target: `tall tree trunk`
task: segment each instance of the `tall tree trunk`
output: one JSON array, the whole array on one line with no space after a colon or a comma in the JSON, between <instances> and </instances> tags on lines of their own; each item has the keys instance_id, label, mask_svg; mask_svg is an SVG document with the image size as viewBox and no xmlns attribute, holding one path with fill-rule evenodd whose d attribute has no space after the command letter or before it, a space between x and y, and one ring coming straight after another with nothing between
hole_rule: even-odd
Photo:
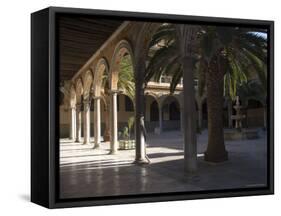
<instances>
[{"instance_id":1,"label":"tall tree trunk","mask_svg":"<svg viewBox=\"0 0 281 216\"><path fill-rule=\"evenodd\" d=\"M223 122L223 78L224 74L222 70L219 69L218 59L216 58L210 65L208 71L206 75L207 89L208 118L208 144L207 149L205 153L205 160L212 162L222 162L228 160L228 155L225 149L224 139Z\"/></svg>"}]
</instances>

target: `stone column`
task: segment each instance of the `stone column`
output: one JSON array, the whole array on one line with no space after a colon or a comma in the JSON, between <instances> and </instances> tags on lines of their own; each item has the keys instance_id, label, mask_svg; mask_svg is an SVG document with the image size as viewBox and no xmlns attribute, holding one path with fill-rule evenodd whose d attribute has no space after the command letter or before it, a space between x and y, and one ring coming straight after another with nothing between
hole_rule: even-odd
<instances>
[{"instance_id":1,"label":"stone column","mask_svg":"<svg viewBox=\"0 0 281 216\"><path fill-rule=\"evenodd\" d=\"M70 131L68 132L70 132L69 137L70 140L75 140L76 134L75 135L76 131L76 113L75 106L71 106L69 110L70 112L70 128L69 126Z\"/></svg>"},{"instance_id":2,"label":"stone column","mask_svg":"<svg viewBox=\"0 0 281 216\"><path fill-rule=\"evenodd\" d=\"M118 91L111 91L110 94L111 94L110 103L110 154L116 154L118 150L118 125L117 117L118 113L117 112L117 95Z\"/></svg>"},{"instance_id":3,"label":"stone column","mask_svg":"<svg viewBox=\"0 0 281 216\"><path fill-rule=\"evenodd\" d=\"M81 104L77 104L76 107L76 140L74 141L78 142L81 142Z\"/></svg>"},{"instance_id":4,"label":"stone column","mask_svg":"<svg viewBox=\"0 0 281 216\"><path fill-rule=\"evenodd\" d=\"M184 24L180 25L177 25L176 29L177 33L180 50L183 69L183 113L182 117L183 121L184 149L184 167L187 172L195 172L197 169L197 153L196 130L196 116L195 99L194 80L193 55L192 51L196 41L195 37L196 37L197 30L196 26L192 26Z\"/></svg>"},{"instance_id":5,"label":"stone column","mask_svg":"<svg viewBox=\"0 0 281 216\"><path fill-rule=\"evenodd\" d=\"M201 100L198 104L198 128L201 134L202 128L202 103Z\"/></svg>"},{"instance_id":6,"label":"stone column","mask_svg":"<svg viewBox=\"0 0 281 216\"><path fill-rule=\"evenodd\" d=\"M184 111L183 107L180 107L180 124L181 124L180 126L181 128L180 127L181 133L184 133Z\"/></svg>"},{"instance_id":7,"label":"stone column","mask_svg":"<svg viewBox=\"0 0 281 216\"><path fill-rule=\"evenodd\" d=\"M162 108L159 104L159 133L162 133L163 125L162 110Z\"/></svg>"},{"instance_id":8,"label":"stone column","mask_svg":"<svg viewBox=\"0 0 281 216\"><path fill-rule=\"evenodd\" d=\"M136 90L135 97L136 102L135 117L135 134L136 150L135 163L140 164L150 163L146 154L146 145L144 125L144 99L145 101L144 92L144 85L143 80L145 69L145 61L143 60L137 59L136 67L135 68L136 72L135 89Z\"/></svg>"},{"instance_id":9,"label":"stone column","mask_svg":"<svg viewBox=\"0 0 281 216\"><path fill-rule=\"evenodd\" d=\"M83 101L84 105L84 110L83 114L84 113L83 117L84 123L83 129L84 133L84 140L83 144L89 144L90 142L90 102L89 100L85 100Z\"/></svg>"},{"instance_id":10,"label":"stone column","mask_svg":"<svg viewBox=\"0 0 281 216\"><path fill-rule=\"evenodd\" d=\"M100 103L100 97L95 97L94 100L94 134L95 144L94 148L98 148L100 147L100 143L101 127L101 120Z\"/></svg>"}]
</instances>

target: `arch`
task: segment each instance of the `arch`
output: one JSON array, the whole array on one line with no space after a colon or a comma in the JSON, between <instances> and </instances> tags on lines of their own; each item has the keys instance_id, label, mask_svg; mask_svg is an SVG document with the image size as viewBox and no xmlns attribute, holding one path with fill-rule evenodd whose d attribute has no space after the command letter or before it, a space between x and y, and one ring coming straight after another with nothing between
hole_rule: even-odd
<instances>
[{"instance_id":1,"label":"arch","mask_svg":"<svg viewBox=\"0 0 281 216\"><path fill-rule=\"evenodd\" d=\"M154 99L157 103L159 106L159 95L156 93L150 91L146 91L148 92L145 92L145 96L150 96L154 98Z\"/></svg>"},{"instance_id":2,"label":"arch","mask_svg":"<svg viewBox=\"0 0 281 216\"><path fill-rule=\"evenodd\" d=\"M144 108L144 112L145 120L148 121L159 121L159 103L156 97L156 94L154 94L150 92L145 94ZM148 103L148 98L151 98L150 103ZM156 115L158 116L155 116Z\"/></svg>"},{"instance_id":3,"label":"arch","mask_svg":"<svg viewBox=\"0 0 281 216\"><path fill-rule=\"evenodd\" d=\"M83 81L84 84L83 99L89 99L90 95L90 93L93 81L92 74L90 70L89 70L85 73Z\"/></svg>"},{"instance_id":4,"label":"arch","mask_svg":"<svg viewBox=\"0 0 281 216\"><path fill-rule=\"evenodd\" d=\"M111 63L110 67L109 80L109 85L111 90L118 90L118 79L119 69L120 63L122 59L125 55L129 55L131 59L133 68L134 70L134 59L133 52L132 48L130 44L127 40L121 40L116 46L113 54Z\"/></svg>"},{"instance_id":5,"label":"arch","mask_svg":"<svg viewBox=\"0 0 281 216\"><path fill-rule=\"evenodd\" d=\"M102 86L103 76L104 74L108 74L109 68L109 66L107 61L104 57L100 59L99 59L96 65L94 72L94 78L93 85L94 95L95 97L99 97L101 96L101 92Z\"/></svg>"},{"instance_id":6,"label":"arch","mask_svg":"<svg viewBox=\"0 0 281 216\"><path fill-rule=\"evenodd\" d=\"M173 94L169 94L171 95L166 95L162 98L161 103L161 108L164 112L169 113L169 117L166 116L166 119L169 120L180 120L181 105L179 97Z\"/></svg>"},{"instance_id":7,"label":"arch","mask_svg":"<svg viewBox=\"0 0 281 216\"><path fill-rule=\"evenodd\" d=\"M160 107L163 107L167 101L173 99L177 101L181 109L182 105L180 97L180 95L170 94L168 95L164 95L159 98L159 103Z\"/></svg>"},{"instance_id":8,"label":"arch","mask_svg":"<svg viewBox=\"0 0 281 216\"><path fill-rule=\"evenodd\" d=\"M78 78L76 82L76 101L79 105L80 104L82 103L81 99L82 101L83 89L83 83L81 78Z\"/></svg>"}]
</instances>

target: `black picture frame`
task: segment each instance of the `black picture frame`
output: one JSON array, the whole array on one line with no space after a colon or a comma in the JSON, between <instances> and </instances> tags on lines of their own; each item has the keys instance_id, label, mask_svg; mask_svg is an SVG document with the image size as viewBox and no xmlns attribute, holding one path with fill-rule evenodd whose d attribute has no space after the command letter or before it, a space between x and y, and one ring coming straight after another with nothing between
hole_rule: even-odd
<instances>
[{"instance_id":1,"label":"black picture frame","mask_svg":"<svg viewBox=\"0 0 281 216\"><path fill-rule=\"evenodd\" d=\"M57 208L117 204L182 200L214 198L274 194L274 21L238 19L178 15L176 15L114 11L70 8L54 7L50 7L36 12L31 15L31 201L48 208ZM237 189L205 191L195 192L184 192L166 193L147 195L132 195L116 196L100 198L77 198L64 200L58 199L58 159L59 155L58 146L59 135L58 112L58 108L59 94L57 94L59 88L58 57L58 47L56 23L56 17L60 14L74 14L92 15L114 19L121 19L149 21L166 21L180 23L203 24L253 26L268 28L268 43L269 47L268 60L268 103L267 116L268 134L267 141L268 145L267 158L268 162L267 177L268 183L267 187L255 188Z\"/></svg>"}]
</instances>

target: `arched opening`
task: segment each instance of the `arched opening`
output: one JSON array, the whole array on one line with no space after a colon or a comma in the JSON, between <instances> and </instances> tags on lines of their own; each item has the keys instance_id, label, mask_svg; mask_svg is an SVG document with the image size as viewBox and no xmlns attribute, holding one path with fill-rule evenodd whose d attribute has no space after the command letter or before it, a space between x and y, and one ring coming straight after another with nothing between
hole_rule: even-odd
<instances>
[{"instance_id":1,"label":"arched opening","mask_svg":"<svg viewBox=\"0 0 281 216\"><path fill-rule=\"evenodd\" d=\"M165 131L176 130L180 130L181 126L180 121L181 115L180 104L178 100L175 96L169 95L171 96L166 97L162 103L162 110L163 126L163 130Z\"/></svg>"},{"instance_id":2,"label":"arched opening","mask_svg":"<svg viewBox=\"0 0 281 216\"><path fill-rule=\"evenodd\" d=\"M134 110L132 104L135 104L134 97L135 99L135 87L134 72L132 50L128 42L122 39L116 47L112 59L110 69L109 77L110 101L110 129L111 137L110 135L111 153L115 154L119 147L118 140L119 139L124 136L126 127L130 127L128 125L129 118L131 122L134 115ZM129 129L131 133L135 130ZM132 103L129 102L130 99Z\"/></svg>"},{"instance_id":3,"label":"arched opening","mask_svg":"<svg viewBox=\"0 0 281 216\"><path fill-rule=\"evenodd\" d=\"M151 95L147 94L145 95L144 108L144 116L145 124L147 132L155 132L155 128L159 128L159 107L158 102L157 102L155 97Z\"/></svg>"},{"instance_id":4,"label":"arched opening","mask_svg":"<svg viewBox=\"0 0 281 216\"><path fill-rule=\"evenodd\" d=\"M106 142L110 140L110 136L109 115L109 105L110 101L109 84L109 67L106 58L102 58L98 60L98 61L95 68L93 89L94 95L92 102L93 110L94 114L93 123L93 132L95 140L95 147L99 147L101 141Z\"/></svg>"},{"instance_id":5,"label":"arched opening","mask_svg":"<svg viewBox=\"0 0 281 216\"><path fill-rule=\"evenodd\" d=\"M126 139L125 131L128 130L130 137L131 138L132 138L134 134L134 130L133 125L130 125L129 121L132 121L132 117L134 120L134 107L132 99L128 96L124 94L120 93L117 98L118 109L118 140L122 140Z\"/></svg>"},{"instance_id":6,"label":"arched opening","mask_svg":"<svg viewBox=\"0 0 281 216\"><path fill-rule=\"evenodd\" d=\"M134 83L133 59L132 51L131 47L127 41L123 40L118 44L115 50L113 55L110 69L109 80L110 90L115 91L121 90L122 91L126 91L127 95L131 96L135 93L129 88L133 87ZM130 83L127 82L132 82Z\"/></svg>"}]
</instances>

